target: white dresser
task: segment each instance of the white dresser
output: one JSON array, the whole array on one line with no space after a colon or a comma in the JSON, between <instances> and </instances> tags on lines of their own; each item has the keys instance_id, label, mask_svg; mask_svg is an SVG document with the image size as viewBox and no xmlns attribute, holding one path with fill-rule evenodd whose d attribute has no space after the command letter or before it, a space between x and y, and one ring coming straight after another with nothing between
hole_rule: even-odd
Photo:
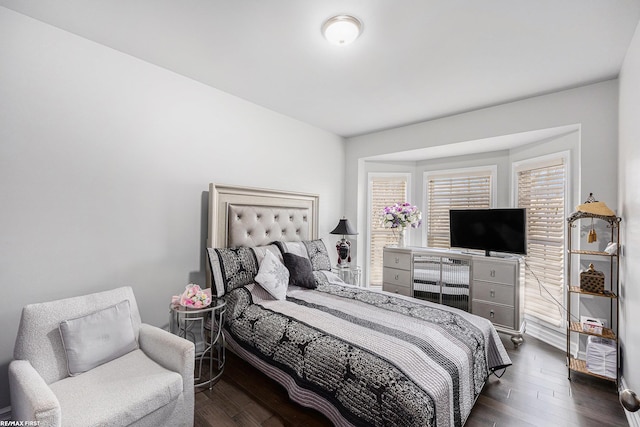
<instances>
[{"instance_id":1,"label":"white dresser","mask_svg":"<svg viewBox=\"0 0 640 427\"><path fill-rule=\"evenodd\" d=\"M412 277L412 253L411 249L401 248L385 247L383 253L383 290L389 292L395 293L407 296L413 296Z\"/></svg>"},{"instance_id":2,"label":"white dresser","mask_svg":"<svg viewBox=\"0 0 640 427\"><path fill-rule=\"evenodd\" d=\"M441 303L463 309L490 320L499 332L510 334L512 342L517 346L522 343L525 330L523 307L524 292L521 288L523 284L523 263L520 257L490 257L447 250L416 247L399 248L395 247L385 247L383 254L383 290L385 291Z\"/></svg>"},{"instance_id":3,"label":"white dresser","mask_svg":"<svg viewBox=\"0 0 640 427\"><path fill-rule=\"evenodd\" d=\"M473 256L471 292L472 298L471 308L472 313L491 320L497 330L512 334L511 339L516 346L522 343L525 330L523 303L524 303L524 290L520 288L524 283L524 272L523 263L520 257L501 258L497 257Z\"/></svg>"}]
</instances>

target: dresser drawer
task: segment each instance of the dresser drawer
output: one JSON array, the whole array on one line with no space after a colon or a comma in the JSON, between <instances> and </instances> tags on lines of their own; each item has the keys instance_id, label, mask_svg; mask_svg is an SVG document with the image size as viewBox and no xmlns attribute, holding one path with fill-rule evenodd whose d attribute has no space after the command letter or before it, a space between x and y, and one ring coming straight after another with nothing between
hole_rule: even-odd
<instances>
[{"instance_id":1,"label":"dresser drawer","mask_svg":"<svg viewBox=\"0 0 640 427\"><path fill-rule=\"evenodd\" d=\"M404 286L410 289L411 285L411 274L410 270L402 270L394 268L385 267L383 270L383 283L388 283L396 285Z\"/></svg>"},{"instance_id":2,"label":"dresser drawer","mask_svg":"<svg viewBox=\"0 0 640 427\"><path fill-rule=\"evenodd\" d=\"M412 296L410 287L385 282L384 284L383 282L383 291L394 293L401 295L408 296Z\"/></svg>"},{"instance_id":3,"label":"dresser drawer","mask_svg":"<svg viewBox=\"0 0 640 427\"><path fill-rule=\"evenodd\" d=\"M478 261L474 260L473 265L473 279L501 283L509 285L513 285L516 280L516 273L517 263L503 263Z\"/></svg>"},{"instance_id":4,"label":"dresser drawer","mask_svg":"<svg viewBox=\"0 0 640 427\"><path fill-rule=\"evenodd\" d=\"M392 268L410 270L411 268L411 252L406 252L406 253L390 251L384 251L383 256L383 266Z\"/></svg>"},{"instance_id":5,"label":"dresser drawer","mask_svg":"<svg viewBox=\"0 0 640 427\"><path fill-rule=\"evenodd\" d=\"M488 303L480 301L474 299L472 303L472 313L487 319L491 321L493 324L503 326L512 329L518 329L519 326L514 328L515 310L513 307Z\"/></svg>"},{"instance_id":6,"label":"dresser drawer","mask_svg":"<svg viewBox=\"0 0 640 427\"><path fill-rule=\"evenodd\" d=\"M480 300L492 303L502 304L512 306L514 305L515 289L512 285L507 285L496 283L492 283L480 281L474 281L472 286L473 298L475 300Z\"/></svg>"}]
</instances>

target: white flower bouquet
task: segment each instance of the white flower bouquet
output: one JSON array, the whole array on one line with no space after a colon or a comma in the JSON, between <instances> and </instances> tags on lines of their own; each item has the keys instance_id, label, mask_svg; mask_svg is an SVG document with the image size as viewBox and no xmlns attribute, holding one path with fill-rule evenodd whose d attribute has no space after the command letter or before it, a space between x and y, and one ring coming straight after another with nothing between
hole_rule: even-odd
<instances>
[{"instance_id":1,"label":"white flower bouquet","mask_svg":"<svg viewBox=\"0 0 640 427\"><path fill-rule=\"evenodd\" d=\"M422 222L422 215L416 206L414 206L406 202L401 204L397 203L393 205L385 207L381 215L381 223L384 228L398 229L398 231L401 231L408 227L415 228L419 227Z\"/></svg>"}]
</instances>

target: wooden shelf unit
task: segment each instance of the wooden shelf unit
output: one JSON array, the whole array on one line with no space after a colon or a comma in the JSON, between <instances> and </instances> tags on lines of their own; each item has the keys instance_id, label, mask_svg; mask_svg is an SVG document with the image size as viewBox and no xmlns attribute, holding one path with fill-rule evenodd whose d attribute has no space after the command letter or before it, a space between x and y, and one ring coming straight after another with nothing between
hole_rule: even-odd
<instances>
[{"instance_id":1,"label":"wooden shelf unit","mask_svg":"<svg viewBox=\"0 0 640 427\"><path fill-rule=\"evenodd\" d=\"M570 292L585 295L597 296L599 297L616 299L617 295L616 294L612 292L606 293L596 293L583 290L578 286L571 286L569 289Z\"/></svg>"},{"instance_id":2,"label":"wooden shelf unit","mask_svg":"<svg viewBox=\"0 0 640 427\"><path fill-rule=\"evenodd\" d=\"M571 373L576 372L619 383L620 351L617 333L619 314L618 300L619 290L619 262L618 255L620 251L620 217L595 215L580 212L574 214L567 219L568 226L567 235L567 289L568 289L566 318L567 336L566 354L568 373L568 379L571 380ZM585 360L580 359L571 354L571 334L594 336L614 341L616 345L616 377L612 378L589 371ZM574 313L571 306L572 295L606 298L610 299L609 318L609 328L603 328L601 334L584 331L580 322L572 319L572 315L579 315L579 310ZM599 220L606 222L611 231L610 241L616 244L615 254L602 251L572 249L572 229L578 227L576 223L585 218L592 221ZM577 260L578 264L582 255L600 258L609 263L609 272L605 274L605 293L597 293L585 291L574 284L581 279L572 277L572 262ZM615 318L615 326L613 322Z\"/></svg>"},{"instance_id":3,"label":"wooden shelf unit","mask_svg":"<svg viewBox=\"0 0 640 427\"><path fill-rule=\"evenodd\" d=\"M615 340L616 336L615 332L609 328L602 328L602 333L596 333L584 331L580 322L572 321L570 325L570 331L604 338L609 339Z\"/></svg>"}]
</instances>

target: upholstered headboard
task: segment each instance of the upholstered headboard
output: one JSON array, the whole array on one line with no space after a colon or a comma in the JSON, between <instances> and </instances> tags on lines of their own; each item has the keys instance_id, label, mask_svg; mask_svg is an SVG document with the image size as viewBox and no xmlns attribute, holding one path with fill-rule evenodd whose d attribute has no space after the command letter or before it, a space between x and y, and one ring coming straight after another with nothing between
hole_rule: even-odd
<instances>
[{"instance_id":1,"label":"upholstered headboard","mask_svg":"<svg viewBox=\"0 0 640 427\"><path fill-rule=\"evenodd\" d=\"M223 185L211 183L209 187L209 226L207 247L249 247L266 245L274 241L295 241L316 239L318 235L318 195Z\"/></svg>"},{"instance_id":2,"label":"upholstered headboard","mask_svg":"<svg viewBox=\"0 0 640 427\"><path fill-rule=\"evenodd\" d=\"M214 184L209 184L209 216L207 248L229 248L265 246L277 241L291 242L318 239L318 203L319 199L318 195ZM211 287L213 282L210 262L207 265L207 286ZM218 295L222 295L223 290L217 289Z\"/></svg>"}]
</instances>

